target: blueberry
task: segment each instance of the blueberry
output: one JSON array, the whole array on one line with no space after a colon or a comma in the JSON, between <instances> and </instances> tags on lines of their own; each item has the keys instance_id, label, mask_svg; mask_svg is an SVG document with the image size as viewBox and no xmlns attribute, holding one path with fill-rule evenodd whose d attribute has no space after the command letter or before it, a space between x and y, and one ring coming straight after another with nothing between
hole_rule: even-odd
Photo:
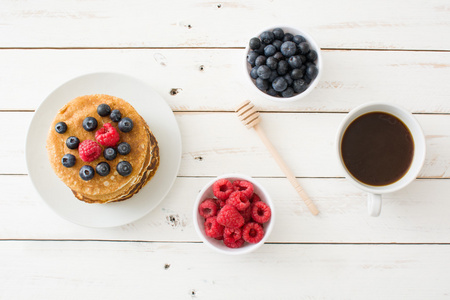
<instances>
[{"instance_id":1,"label":"blueberry","mask_svg":"<svg viewBox=\"0 0 450 300\"><path fill-rule=\"evenodd\" d=\"M96 172L101 176L105 176L109 174L110 172L110 167L108 163L106 162L100 162L96 167Z\"/></svg>"},{"instance_id":2,"label":"blueberry","mask_svg":"<svg viewBox=\"0 0 450 300\"><path fill-rule=\"evenodd\" d=\"M281 93L282 97L286 98L291 97L294 95L294 91L292 87L289 87Z\"/></svg>"},{"instance_id":3,"label":"blueberry","mask_svg":"<svg viewBox=\"0 0 450 300\"><path fill-rule=\"evenodd\" d=\"M306 72L307 77L309 77L311 79L315 79L317 77L318 71L317 67L315 65L311 65L307 67Z\"/></svg>"},{"instance_id":4,"label":"blueberry","mask_svg":"<svg viewBox=\"0 0 450 300\"><path fill-rule=\"evenodd\" d=\"M75 165L75 163L76 159L74 155L70 154L65 154L62 158L61 163L62 161L63 166L69 168Z\"/></svg>"},{"instance_id":5,"label":"blueberry","mask_svg":"<svg viewBox=\"0 0 450 300\"><path fill-rule=\"evenodd\" d=\"M257 71L258 67L254 67L254 69L253 67L250 73L250 76L254 79L258 78Z\"/></svg>"},{"instance_id":6,"label":"blueberry","mask_svg":"<svg viewBox=\"0 0 450 300\"><path fill-rule=\"evenodd\" d=\"M256 52L261 55L265 54L264 53L264 49L266 46L266 44L265 43L261 43L260 47L258 48L260 49L253 50Z\"/></svg>"},{"instance_id":7,"label":"blueberry","mask_svg":"<svg viewBox=\"0 0 450 300\"><path fill-rule=\"evenodd\" d=\"M263 79L267 79L269 78L271 73L271 69L266 65L262 65L258 67L257 72L258 76Z\"/></svg>"},{"instance_id":8,"label":"blueberry","mask_svg":"<svg viewBox=\"0 0 450 300\"><path fill-rule=\"evenodd\" d=\"M263 91L267 90L269 86L269 84L268 80L265 80L261 78L257 78L256 80L256 84L257 88Z\"/></svg>"},{"instance_id":9,"label":"blueberry","mask_svg":"<svg viewBox=\"0 0 450 300\"><path fill-rule=\"evenodd\" d=\"M308 84L310 84L311 80L308 76L304 75L306 76L303 76L302 80L303 80Z\"/></svg>"},{"instance_id":10,"label":"blueberry","mask_svg":"<svg viewBox=\"0 0 450 300\"><path fill-rule=\"evenodd\" d=\"M132 167L130 163L126 161L122 161L118 163L116 167L117 172L122 176L126 176L130 175L132 171Z\"/></svg>"},{"instance_id":11,"label":"blueberry","mask_svg":"<svg viewBox=\"0 0 450 300\"><path fill-rule=\"evenodd\" d=\"M114 148L108 147L110 148L106 148L103 152L103 155L105 159L110 161L116 158L117 154L116 150Z\"/></svg>"},{"instance_id":12,"label":"blueberry","mask_svg":"<svg viewBox=\"0 0 450 300\"><path fill-rule=\"evenodd\" d=\"M284 59L284 57L282 53L281 52L277 52L273 57L280 61L280 60Z\"/></svg>"},{"instance_id":13,"label":"blueberry","mask_svg":"<svg viewBox=\"0 0 450 300\"><path fill-rule=\"evenodd\" d=\"M295 93L301 93L307 89L308 85L304 80L300 79L298 80L294 80L293 84L292 85L293 88Z\"/></svg>"},{"instance_id":14,"label":"blueberry","mask_svg":"<svg viewBox=\"0 0 450 300\"><path fill-rule=\"evenodd\" d=\"M297 47L295 43L291 41L286 41L281 45L281 49L280 50L282 54L286 57L291 57L289 56L295 55L296 51L297 51Z\"/></svg>"},{"instance_id":15,"label":"blueberry","mask_svg":"<svg viewBox=\"0 0 450 300\"><path fill-rule=\"evenodd\" d=\"M87 181L91 180L94 177L95 173L94 169L90 166L89 165L85 165L80 169L79 173L79 177L80 176L82 180Z\"/></svg>"},{"instance_id":16,"label":"blueberry","mask_svg":"<svg viewBox=\"0 0 450 300\"><path fill-rule=\"evenodd\" d=\"M294 42L297 44L299 44L303 42L306 42L306 40L303 36L299 35L295 35L292 40Z\"/></svg>"},{"instance_id":17,"label":"blueberry","mask_svg":"<svg viewBox=\"0 0 450 300\"><path fill-rule=\"evenodd\" d=\"M96 129L98 125L97 120L94 118L92 117L88 117L84 119L82 123L83 128L87 131L92 131Z\"/></svg>"},{"instance_id":18,"label":"blueberry","mask_svg":"<svg viewBox=\"0 0 450 300\"><path fill-rule=\"evenodd\" d=\"M247 62L252 66L256 65L255 64L255 62L256 58L260 55L257 52L253 51L251 51L247 56Z\"/></svg>"},{"instance_id":19,"label":"blueberry","mask_svg":"<svg viewBox=\"0 0 450 300\"><path fill-rule=\"evenodd\" d=\"M296 68L300 68L301 64L302 66L302 61L299 55L294 55L296 56L291 56L288 60L289 65L294 69Z\"/></svg>"},{"instance_id":20,"label":"blueberry","mask_svg":"<svg viewBox=\"0 0 450 300\"><path fill-rule=\"evenodd\" d=\"M67 130L67 124L64 122L58 122L55 126L55 131L60 134L65 133Z\"/></svg>"},{"instance_id":21,"label":"blueberry","mask_svg":"<svg viewBox=\"0 0 450 300\"><path fill-rule=\"evenodd\" d=\"M109 105L102 103L104 104L100 104L97 108L97 112L100 116L105 117L111 114L111 109Z\"/></svg>"},{"instance_id":22,"label":"blueberry","mask_svg":"<svg viewBox=\"0 0 450 300\"><path fill-rule=\"evenodd\" d=\"M119 110L116 109L111 112L110 117L113 122L119 122L121 118L121 114Z\"/></svg>"},{"instance_id":23,"label":"blueberry","mask_svg":"<svg viewBox=\"0 0 450 300\"><path fill-rule=\"evenodd\" d=\"M284 36L284 31L280 28L275 28L275 30L274 28L272 32L273 34L275 39L278 40L282 40Z\"/></svg>"},{"instance_id":24,"label":"blueberry","mask_svg":"<svg viewBox=\"0 0 450 300\"><path fill-rule=\"evenodd\" d=\"M264 49L264 54L266 57L273 56L277 51L276 47L273 45L267 45Z\"/></svg>"},{"instance_id":25,"label":"blueberry","mask_svg":"<svg viewBox=\"0 0 450 300\"><path fill-rule=\"evenodd\" d=\"M287 87L288 84L287 84L286 80L282 77L278 77L272 82L272 86L275 91L280 92L284 91Z\"/></svg>"},{"instance_id":26,"label":"blueberry","mask_svg":"<svg viewBox=\"0 0 450 300\"><path fill-rule=\"evenodd\" d=\"M254 37L250 39L249 43L249 47L254 50L256 50L260 48L261 44L261 42L259 38L255 37Z\"/></svg>"},{"instance_id":27,"label":"blueberry","mask_svg":"<svg viewBox=\"0 0 450 300\"><path fill-rule=\"evenodd\" d=\"M256 58L255 62L255 66L258 67L265 64L266 61L266 57L262 55L260 55Z\"/></svg>"},{"instance_id":28,"label":"blueberry","mask_svg":"<svg viewBox=\"0 0 450 300\"><path fill-rule=\"evenodd\" d=\"M288 41L292 41L293 39L293 35L289 33L286 33L284 36L282 41L284 42Z\"/></svg>"},{"instance_id":29,"label":"blueberry","mask_svg":"<svg viewBox=\"0 0 450 300\"><path fill-rule=\"evenodd\" d=\"M290 75L291 74L287 74L283 76L283 77L286 81L289 87L290 86L291 86L293 82L293 80Z\"/></svg>"},{"instance_id":30,"label":"blueberry","mask_svg":"<svg viewBox=\"0 0 450 300\"><path fill-rule=\"evenodd\" d=\"M317 61L318 55L316 51L311 49L306 55L306 59L309 61L314 62L316 59Z\"/></svg>"},{"instance_id":31,"label":"blueberry","mask_svg":"<svg viewBox=\"0 0 450 300\"><path fill-rule=\"evenodd\" d=\"M304 74L306 71L307 66L304 64L299 68L301 69Z\"/></svg>"},{"instance_id":32,"label":"blueberry","mask_svg":"<svg viewBox=\"0 0 450 300\"><path fill-rule=\"evenodd\" d=\"M276 70L272 70L270 76L268 80L271 84L275 79L276 78L279 76L277 71Z\"/></svg>"},{"instance_id":33,"label":"blueberry","mask_svg":"<svg viewBox=\"0 0 450 300\"><path fill-rule=\"evenodd\" d=\"M306 55L310 50L310 46L307 42L303 42L298 45L298 46L300 54Z\"/></svg>"},{"instance_id":34,"label":"blueberry","mask_svg":"<svg viewBox=\"0 0 450 300\"><path fill-rule=\"evenodd\" d=\"M303 76L303 71L300 69L293 69L290 73L290 75L293 80L297 80L302 78Z\"/></svg>"},{"instance_id":35,"label":"blueberry","mask_svg":"<svg viewBox=\"0 0 450 300\"><path fill-rule=\"evenodd\" d=\"M70 136L66 141L66 146L70 149L77 149L80 142L80 141L77 137L73 136Z\"/></svg>"},{"instance_id":36,"label":"blueberry","mask_svg":"<svg viewBox=\"0 0 450 300\"><path fill-rule=\"evenodd\" d=\"M307 61L307 59L305 55L299 55L300 58L302 62L302 64L305 64Z\"/></svg>"},{"instance_id":37,"label":"blueberry","mask_svg":"<svg viewBox=\"0 0 450 300\"><path fill-rule=\"evenodd\" d=\"M131 146L127 143L125 142L120 143L117 147L117 151L122 155L126 155L129 154L131 150Z\"/></svg>"},{"instance_id":38,"label":"blueberry","mask_svg":"<svg viewBox=\"0 0 450 300\"><path fill-rule=\"evenodd\" d=\"M270 88L267 90L267 94L269 94L271 96L277 96L278 94L279 93L272 88Z\"/></svg>"},{"instance_id":39,"label":"blueberry","mask_svg":"<svg viewBox=\"0 0 450 300\"><path fill-rule=\"evenodd\" d=\"M130 132L133 128L133 122L130 118L126 117L124 118L123 118L119 121L118 126L119 130L123 132Z\"/></svg>"},{"instance_id":40,"label":"blueberry","mask_svg":"<svg viewBox=\"0 0 450 300\"><path fill-rule=\"evenodd\" d=\"M273 47L274 45L276 49L278 51L280 51L281 46L283 42L280 40L274 40L272 43Z\"/></svg>"},{"instance_id":41,"label":"blueberry","mask_svg":"<svg viewBox=\"0 0 450 300\"><path fill-rule=\"evenodd\" d=\"M272 43L275 38L273 33L269 31L264 31L260 36L261 41L266 44L268 44Z\"/></svg>"},{"instance_id":42,"label":"blueberry","mask_svg":"<svg viewBox=\"0 0 450 300\"><path fill-rule=\"evenodd\" d=\"M308 61L305 63L306 67L313 66L311 65L315 66L315 64L313 62L309 61Z\"/></svg>"},{"instance_id":43,"label":"blueberry","mask_svg":"<svg viewBox=\"0 0 450 300\"><path fill-rule=\"evenodd\" d=\"M278 65L278 60L273 56L271 56L267 58L266 63L266 64L270 69L275 70L276 70Z\"/></svg>"},{"instance_id":44,"label":"blueberry","mask_svg":"<svg viewBox=\"0 0 450 300\"><path fill-rule=\"evenodd\" d=\"M288 62L284 61L286 60L280 60L278 64L277 71L279 75L285 75L288 71L289 67Z\"/></svg>"}]
</instances>

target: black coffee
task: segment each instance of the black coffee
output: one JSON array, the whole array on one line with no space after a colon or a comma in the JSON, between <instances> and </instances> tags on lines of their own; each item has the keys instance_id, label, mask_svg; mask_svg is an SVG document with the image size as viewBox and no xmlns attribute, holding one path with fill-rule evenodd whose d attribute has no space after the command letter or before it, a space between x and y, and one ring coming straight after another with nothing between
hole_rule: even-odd
<instances>
[{"instance_id":1,"label":"black coffee","mask_svg":"<svg viewBox=\"0 0 450 300\"><path fill-rule=\"evenodd\" d=\"M344 133L341 144L341 154L346 168L356 179L366 184L376 186L384 186L395 182L404 176L410 167L414 153L414 145L412 136L407 127L396 117L390 114L382 112L372 112L363 115L354 120L347 128Z\"/></svg>"}]
</instances>

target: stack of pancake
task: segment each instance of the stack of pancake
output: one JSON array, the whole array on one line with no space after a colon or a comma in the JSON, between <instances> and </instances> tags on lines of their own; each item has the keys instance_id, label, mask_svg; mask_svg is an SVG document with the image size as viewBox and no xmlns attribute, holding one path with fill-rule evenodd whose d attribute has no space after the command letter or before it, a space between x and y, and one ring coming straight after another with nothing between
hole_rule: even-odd
<instances>
[{"instance_id":1,"label":"stack of pancake","mask_svg":"<svg viewBox=\"0 0 450 300\"><path fill-rule=\"evenodd\" d=\"M52 167L56 174L72 191L76 198L89 203L105 203L124 200L128 199L138 192L154 175L159 165L159 147L156 139L145 121L129 103L119 98L102 94L95 94L78 97L72 100L59 110L50 128L47 140L47 146L48 156ZM117 154L117 157L109 161L104 158L103 154L92 162L84 162L80 157L77 149L69 149L65 143L68 137L75 136L82 142L88 139L95 141L95 132L106 123L110 123L120 134L120 142L127 142L131 147L131 152L126 155ZM118 128L118 123L111 121L109 116L102 117L97 112L97 107L101 104L108 104L112 110L119 110L123 118L128 116L134 123L133 129L129 132L121 132ZM79 175L80 168L85 165L90 165L94 170L99 162L107 162L110 166L110 173L104 177L96 173L91 180L85 181ZM132 167L132 173L127 176L121 176L115 168L120 161L128 161ZM86 117L94 117L98 123L97 129L90 132L85 130L82 125L83 121ZM68 153L74 155L76 159L75 165L69 168L64 166L61 162L62 157ZM67 132L60 134L55 131L55 125L59 122L65 122L67 126ZM105 147L101 146L103 151Z\"/></svg>"}]
</instances>

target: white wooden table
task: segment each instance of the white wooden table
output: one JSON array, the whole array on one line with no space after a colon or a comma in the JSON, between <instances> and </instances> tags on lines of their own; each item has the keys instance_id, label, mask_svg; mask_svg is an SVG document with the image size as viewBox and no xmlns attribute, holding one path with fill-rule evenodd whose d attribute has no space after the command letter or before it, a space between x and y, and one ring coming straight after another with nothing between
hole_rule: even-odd
<instances>
[{"instance_id":1,"label":"white wooden table","mask_svg":"<svg viewBox=\"0 0 450 300\"><path fill-rule=\"evenodd\" d=\"M313 1L207 1L201 0L149 1L141 0L121 1L91 0L48 1L0 0L0 299L361 299L442 299L450 296L450 6L447 0ZM34 190L28 177L24 156L26 132L35 109L52 90L75 76L100 71L125 73L146 81L163 97L173 110L181 131L183 148L182 163L174 186L161 204L143 219L122 227L109 229L86 228L65 221L48 208ZM366 195L344 179L333 150L335 131L347 112L357 105L376 100L388 101L402 106L414 113L426 134L427 152L425 164L417 180L401 191L385 196L381 216L376 218L367 216ZM265 186L275 201L277 216L275 227L266 244L252 254L238 257L218 254L202 244L193 227L192 212L195 197L204 184L216 176L232 172L244 173L256 178ZM260 98L245 82L242 67L244 47L254 33L272 24L290 24L304 29L314 37L323 50L324 72L316 89L302 101L283 105ZM249 98L263 112L261 125L320 210L317 218L310 214L254 132L244 129L233 112L235 105Z\"/></svg>"}]
</instances>

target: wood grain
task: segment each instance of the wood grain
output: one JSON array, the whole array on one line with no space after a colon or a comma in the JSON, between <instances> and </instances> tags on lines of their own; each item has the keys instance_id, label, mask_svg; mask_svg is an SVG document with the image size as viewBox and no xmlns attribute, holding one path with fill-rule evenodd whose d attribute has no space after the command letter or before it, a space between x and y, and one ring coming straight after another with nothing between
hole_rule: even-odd
<instances>
[{"instance_id":1,"label":"wood grain","mask_svg":"<svg viewBox=\"0 0 450 300\"><path fill-rule=\"evenodd\" d=\"M244 47L250 38L265 27L283 23L302 28L315 37L319 45L326 48L401 49L417 49L450 50L450 41L439 34L447 31L449 24L449 5L444 1L436 0L365 1L364 5L354 0L346 0L333 3L323 0L306 3L289 0L272 1L268 0L261 1L253 0L242 2L233 0L212 2L197 0L190 1L176 0L169 5L164 1L131 0L125 5L120 1L112 1L98 0L86 2L77 0L58 2L48 0L36 2L23 0L8 0L2 2L0 34L0 47L212 47Z\"/></svg>"},{"instance_id":2,"label":"wood grain","mask_svg":"<svg viewBox=\"0 0 450 300\"><path fill-rule=\"evenodd\" d=\"M128 1L84 0L53 1L1 0L0 10L0 299L252 299L446 299L450 294L448 280L450 241L449 203L450 177L450 103L447 98L450 93L450 6L445 0L315 1L274 0L224 1L185 0L163 1L132 0ZM63 220L40 199L27 175L24 156L27 129L34 111L50 92L73 77L93 72L117 72L132 75L149 83L166 101L175 112L183 140L182 164L174 186L161 204L141 220L118 228L102 229L85 228ZM367 216L366 195L343 178L334 153L334 134L346 112L368 101L384 101L397 104L414 113L426 135L427 157L419 178L402 190L385 196L380 218ZM193 204L199 190L214 176L232 172L244 173L257 178L273 197L277 216L275 227L267 243L252 254L239 257L219 255L201 243L192 225ZM244 51L247 41L264 27L281 23L299 27L312 35L323 50L323 75L316 89L303 100L285 105L260 98L244 77ZM262 113L261 126L321 213L316 217L312 216L257 137L241 125L232 111L235 105L250 99Z\"/></svg>"},{"instance_id":3,"label":"wood grain","mask_svg":"<svg viewBox=\"0 0 450 300\"><path fill-rule=\"evenodd\" d=\"M318 216L312 216L286 178L256 178L268 191L275 203L276 222L268 242L285 243L450 243L448 213L450 206L447 193L441 192L450 190L450 180L434 179L416 180L406 188L395 193L384 195L381 216L377 218L368 217L366 195L344 179L304 178L298 179L320 211ZM177 178L174 186L162 203L143 219L122 227L107 229L95 229L78 226L62 219L43 202L33 189L27 176L0 176L0 183L2 187L2 197L0 197L0 239L63 240L104 240L200 242L194 229L192 219L193 205L198 193L212 178L184 177Z\"/></svg>"},{"instance_id":4,"label":"wood grain","mask_svg":"<svg viewBox=\"0 0 450 300\"><path fill-rule=\"evenodd\" d=\"M260 299L287 299L294 295L296 299L444 299L450 292L446 274L450 266L448 258L448 247L437 245L404 245L400 246L382 245L265 245L252 254L237 257L217 254L202 244L154 243L67 242L0 242L0 264L2 268L0 279L3 283L0 296L5 299L96 299L100 298L117 299L147 299L243 299L242 295L248 295ZM243 282L252 277L256 287Z\"/></svg>"},{"instance_id":5,"label":"wood grain","mask_svg":"<svg viewBox=\"0 0 450 300\"><path fill-rule=\"evenodd\" d=\"M241 172L252 176L279 177L284 175L256 134L243 126L234 113L221 112L175 113L182 137L182 159L179 176L215 176L231 172ZM336 129L346 114L336 113L262 113L260 126L261 126L278 151L297 177L340 177L345 176L339 167L334 146ZM425 163L420 174L421 178L450 178L450 152L441 150L450 148L450 115L415 115L426 135L427 151ZM14 128L14 130L0 130L0 139L9 146L0 152L0 174L22 174L27 173L24 157L26 132L33 113L25 112L10 113L0 112L0 128Z\"/></svg>"},{"instance_id":6,"label":"wood grain","mask_svg":"<svg viewBox=\"0 0 450 300\"><path fill-rule=\"evenodd\" d=\"M450 113L450 103L447 98L450 92L450 52L403 52L381 51L323 51L324 72L318 85L312 93L300 101L286 104L271 101L261 98L247 80L243 68L245 59L243 49L151 49L149 50L0 50L0 60L2 64L0 75L0 110L34 110L56 88L63 83L77 76L99 71L126 73L148 82L167 102L174 111L233 111L234 107L245 100L251 100L262 111L344 112L369 101L386 101L400 105L412 112L425 113Z\"/></svg>"}]
</instances>

